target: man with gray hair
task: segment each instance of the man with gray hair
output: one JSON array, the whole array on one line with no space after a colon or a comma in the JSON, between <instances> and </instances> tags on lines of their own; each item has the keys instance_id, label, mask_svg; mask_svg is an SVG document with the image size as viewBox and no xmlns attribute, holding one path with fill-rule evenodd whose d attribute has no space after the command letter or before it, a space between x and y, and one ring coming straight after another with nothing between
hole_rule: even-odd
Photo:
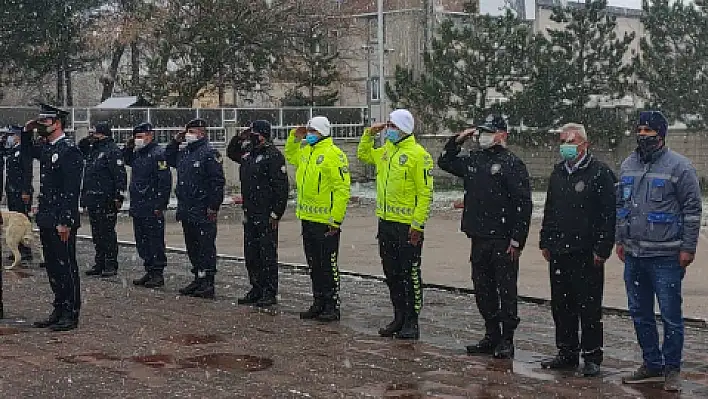
<instances>
[{"instance_id":1,"label":"man with gray hair","mask_svg":"<svg viewBox=\"0 0 708 399\"><path fill-rule=\"evenodd\" d=\"M580 374L588 377L598 375L603 357L602 301L604 282L604 264L611 254L615 237L615 175L607 165L594 158L588 150L589 144L584 126L570 122L561 128L560 139L560 154L563 160L556 165L550 177L540 238L540 248L544 257L549 263L552 312L556 329L556 344L559 351L556 357L542 362L541 367L560 370L576 370L581 352L584 359L584 366ZM581 338L577 337L579 323L581 327Z\"/></svg>"}]
</instances>

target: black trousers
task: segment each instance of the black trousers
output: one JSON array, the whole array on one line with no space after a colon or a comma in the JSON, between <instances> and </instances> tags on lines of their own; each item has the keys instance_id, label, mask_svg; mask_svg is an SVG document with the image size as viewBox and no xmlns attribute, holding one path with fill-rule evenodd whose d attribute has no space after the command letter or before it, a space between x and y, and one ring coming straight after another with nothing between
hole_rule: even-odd
<instances>
[{"instance_id":1,"label":"black trousers","mask_svg":"<svg viewBox=\"0 0 708 399\"><path fill-rule=\"evenodd\" d=\"M90 209L88 210L92 234L92 239L95 249L95 267L100 270L117 270L118 266L117 258L118 254L118 246L116 230L117 216L117 212L112 209Z\"/></svg>"},{"instance_id":2,"label":"black trousers","mask_svg":"<svg viewBox=\"0 0 708 399\"><path fill-rule=\"evenodd\" d=\"M485 321L486 333L490 338L499 339L503 333L505 338L512 338L515 330L519 323L518 310L517 284L519 268L519 261L513 261L507 251L511 241L507 239L493 239L475 238L472 240L471 251L472 278L474 285L476 302L480 313Z\"/></svg>"},{"instance_id":3,"label":"black trousers","mask_svg":"<svg viewBox=\"0 0 708 399\"><path fill-rule=\"evenodd\" d=\"M26 204L22 199L22 195L20 192L14 193L16 192L7 193L7 202L8 210L10 211L22 213L28 216L31 210L32 204L31 200Z\"/></svg>"},{"instance_id":4,"label":"black trousers","mask_svg":"<svg viewBox=\"0 0 708 399\"><path fill-rule=\"evenodd\" d=\"M213 277L216 273L216 246L217 224L213 222L205 223L193 223L186 221L182 221L182 225L188 257L192 266L191 272L199 277Z\"/></svg>"},{"instance_id":5,"label":"black trousers","mask_svg":"<svg viewBox=\"0 0 708 399\"><path fill-rule=\"evenodd\" d=\"M133 223L134 233L138 254L143 260L146 272L162 274L167 262L165 239L165 223L164 216L137 217L133 217Z\"/></svg>"},{"instance_id":6,"label":"black trousers","mask_svg":"<svg viewBox=\"0 0 708 399\"><path fill-rule=\"evenodd\" d=\"M29 217L32 205L31 200L27 203L22 200L20 192L11 192L7 194L7 205L9 211L22 213ZM32 259L32 249L23 245L24 244L20 243L19 248L21 255L23 259Z\"/></svg>"},{"instance_id":7,"label":"black trousers","mask_svg":"<svg viewBox=\"0 0 708 399\"><path fill-rule=\"evenodd\" d=\"M595 266L592 252L585 252L559 255L553 253L549 266L551 289L552 312L556 329L556 342L560 355L574 359L578 358L581 351L585 360L600 364L603 358L602 346L603 341L602 303L604 284L604 266ZM581 328L581 338L579 341L578 330L579 324Z\"/></svg>"},{"instance_id":8,"label":"black trousers","mask_svg":"<svg viewBox=\"0 0 708 399\"><path fill-rule=\"evenodd\" d=\"M278 230L271 227L270 220L268 215L261 215L253 216L249 215L244 217L244 251L246 268L249 276L249 280L253 290L261 296L276 296L278 291Z\"/></svg>"},{"instance_id":9,"label":"black trousers","mask_svg":"<svg viewBox=\"0 0 708 399\"><path fill-rule=\"evenodd\" d=\"M341 233L331 235L327 235L330 227L326 224L312 222L302 220L302 230L303 244L306 257L310 272L314 300L319 303L332 305L339 309L340 304L339 289L339 277L338 256L340 239Z\"/></svg>"},{"instance_id":10,"label":"black trousers","mask_svg":"<svg viewBox=\"0 0 708 399\"><path fill-rule=\"evenodd\" d=\"M416 246L409 244L409 234L410 226L401 223L379 220L378 227L378 236L380 256L393 307L400 312L407 316L418 316L421 310L423 300L422 291L421 262L422 248L422 242Z\"/></svg>"},{"instance_id":11,"label":"black trousers","mask_svg":"<svg viewBox=\"0 0 708 399\"><path fill-rule=\"evenodd\" d=\"M77 321L81 305L80 282L76 257L76 239L77 229L72 227L68 242L62 242L55 227L50 228L40 228L40 235L50 286L54 294L53 306L57 310L61 311L63 315L68 315Z\"/></svg>"}]
</instances>

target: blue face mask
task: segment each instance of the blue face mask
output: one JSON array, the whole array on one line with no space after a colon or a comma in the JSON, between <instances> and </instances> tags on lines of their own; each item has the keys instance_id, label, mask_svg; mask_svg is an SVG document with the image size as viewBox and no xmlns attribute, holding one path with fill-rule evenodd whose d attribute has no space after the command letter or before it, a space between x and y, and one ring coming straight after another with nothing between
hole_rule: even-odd
<instances>
[{"instance_id":1,"label":"blue face mask","mask_svg":"<svg viewBox=\"0 0 708 399\"><path fill-rule=\"evenodd\" d=\"M319 141L319 137L314 133L307 133L305 138L305 142L311 146L315 144Z\"/></svg>"},{"instance_id":2,"label":"blue face mask","mask_svg":"<svg viewBox=\"0 0 708 399\"><path fill-rule=\"evenodd\" d=\"M395 144L396 143L401 140L401 135L399 131L397 129L389 128L385 131L385 135L386 139Z\"/></svg>"},{"instance_id":3,"label":"blue face mask","mask_svg":"<svg viewBox=\"0 0 708 399\"><path fill-rule=\"evenodd\" d=\"M563 159L567 161L571 161L577 158L578 156L578 145L576 144L561 144L560 147L560 154Z\"/></svg>"}]
</instances>

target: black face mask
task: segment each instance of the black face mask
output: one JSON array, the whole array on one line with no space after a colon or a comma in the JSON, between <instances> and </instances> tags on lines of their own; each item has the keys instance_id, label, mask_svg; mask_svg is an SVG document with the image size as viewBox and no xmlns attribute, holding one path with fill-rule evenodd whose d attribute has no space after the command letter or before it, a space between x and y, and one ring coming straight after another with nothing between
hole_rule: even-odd
<instances>
[{"instance_id":1,"label":"black face mask","mask_svg":"<svg viewBox=\"0 0 708 399\"><path fill-rule=\"evenodd\" d=\"M638 146L637 149L642 159L646 161L650 158L652 154L661 149L663 145L659 136L649 136L637 135L637 142Z\"/></svg>"},{"instance_id":2,"label":"black face mask","mask_svg":"<svg viewBox=\"0 0 708 399\"><path fill-rule=\"evenodd\" d=\"M252 134L242 141L242 148L245 150L249 150L249 151L257 148L261 146L260 135L256 134Z\"/></svg>"}]
</instances>

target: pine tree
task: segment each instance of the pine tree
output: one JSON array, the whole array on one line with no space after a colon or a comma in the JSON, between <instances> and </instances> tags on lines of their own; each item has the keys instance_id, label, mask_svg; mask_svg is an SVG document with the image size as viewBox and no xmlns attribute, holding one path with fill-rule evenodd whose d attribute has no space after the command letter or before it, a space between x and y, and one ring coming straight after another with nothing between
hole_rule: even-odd
<instances>
[{"instance_id":1,"label":"pine tree","mask_svg":"<svg viewBox=\"0 0 708 399\"><path fill-rule=\"evenodd\" d=\"M445 127L452 129L457 129L472 122L482 120L490 110L488 103L490 92L495 91L503 95L511 95L516 84L522 82L525 77L525 56L530 36L530 27L514 15L512 11L508 10L503 16L471 15L459 21L447 20L440 25L432 42L430 52L424 56L425 69L419 78L413 78L413 71L401 70L396 75L397 81L388 87L387 92L391 99L402 104L421 102L426 105L423 110L429 106L437 113L442 106L449 106L451 112L425 116L429 120L442 119Z\"/></svg>"},{"instance_id":2,"label":"pine tree","mask_svg":"<svg viewBox=\"0 0 708 399\"><path fill-rule=\"evenodd\" d=\"M535 37L533 49L530 53L528 81L522 92L515 96L513 103L514 113L528 126L544 129L556 127L560 124L570 122L584 123L594 133L614 135L625 131L625 125L621 116L614 110L603 109L598 106L592 106L592 101L620 99L628 92L633 71L632 63L623 61L635 34L626 34L620 38L616 32L616 18L607 12L605 0L587 0L585 4L554 8L551 20L564 26L557 28L547 28L545 34Z\"/></svg>"},{"instance_id":3,"label":"pine tree","mask_svg":"<svg viewBox=\"0 0 708 399\"><path fill-rule=\"evenodd\" d=\"M283 106L332 106L338 101L339 92L330 88L337 81L340 76L336 63L340 54L336 51L330 51L330 42L329 33L326 25L318 16L306 17L299 24L298 35L294 36L280 71L280 78L288 82L293 82L296 86L284 96L281 100Z\"/></svg>"},{"instance_id":4,"label":"pine tree","mask_svg":"<svg viewBox=\"0 0 708 399\"><path fill-rule=\"evenodd\" d=\"M637 86L637 93L647 100L647 107L661 109L669 118L684 122L690 127L708 127L708 67L705 62L708 57L708 16L703 8L698 8L693 4L685 4L681 1L671 3L667 0L653 0L643 4L644 14L642 19L647 35L640 40L641 54L636 58L638 79L642 83Z\"/></svg>"}]
</instances>

